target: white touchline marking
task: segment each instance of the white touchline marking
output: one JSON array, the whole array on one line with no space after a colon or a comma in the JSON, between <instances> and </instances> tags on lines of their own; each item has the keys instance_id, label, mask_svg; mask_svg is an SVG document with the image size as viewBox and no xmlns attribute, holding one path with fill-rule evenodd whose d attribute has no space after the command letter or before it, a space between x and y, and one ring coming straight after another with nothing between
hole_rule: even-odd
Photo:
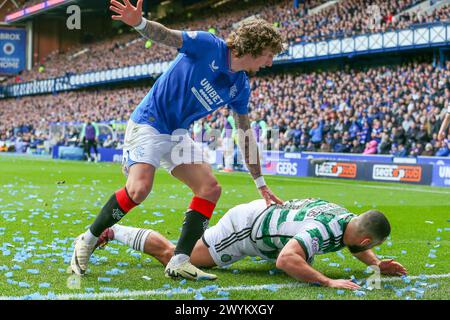
<instances>
[{"instance_id":1,"label":"white touchline marking","mask_svg":"<svg viewBox=\"0 0 450 320\"><path fill-rule=\"evenodd\" d=\"M142 290L122 292L85 293L73 294L56 294L55 296L57 300L81 299L94 299L117 298L126 298L144 296L157 296L166 295L170 293L173 295L188 294L192 294L198 291L205 293L199 289L193 289L193 291L188 291L188 289L182 289L176 292L172 292L172 289L166 290ZM285 289L310 286L306 283L289 283L287 284L269 284L263 285L241 286L219 287L207 292L230 291L239 291L246 290L255 291L266 290L274 285L278 289ZM428 279L450 278L450 273L445 274L438 274L416 276L409 276L408 279L413 280L419 279L423 276ZM0 300L18 300L23 299L26 295L22 296L0 296ZM402 278L398 277L393 277L391 278L382 278L380 282L389 282L402 281Z\"/></svg>"},{"instance_id":2,"label":"white touchline marking","mask_svg":"<svg viewBox=\"0 0 450 320\"><path fill-rule=\"evenodd\" d=\"M359 187L373 189L379 189L400 191L429 193L444 194L450 195L450 190L449 192L442 190L434 190L414 188L412 185L411 188L406 187L384 186L370 185L359 183L361 181L351 181L355 183L352 184L340 182L326 181L320 181L321 178L299 177L298 182L307 181L314 184L319 184L338 185L350 187ZM295 182L295 177L287 177L272 175L265 175L273 180L284 181ZM215 172L216 175L229 175L229 173L225 173Z\"/></svg>"}]
</instances>

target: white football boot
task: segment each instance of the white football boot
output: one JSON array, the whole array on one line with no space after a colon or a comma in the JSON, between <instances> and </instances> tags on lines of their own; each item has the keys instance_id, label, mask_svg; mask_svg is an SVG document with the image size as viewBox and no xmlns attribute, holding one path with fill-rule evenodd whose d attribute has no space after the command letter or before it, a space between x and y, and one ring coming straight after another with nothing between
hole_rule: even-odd
<instances>
[{"instance_id":1,"label":"white football boot","mask_svg":"<svg viewBox=\"0 0 450 320\"><path fill-rule=\"evenodd\" d=\"M187 260L175 266L171 259L167 265L165 269L165 276L168 278L178 278L180 277L191 280L213 280L218 279L216 275L204 272L193 265Z\"/></svg>"},{"instance_id":2,"label":"white football boot","mask_svg":"<svg viewBox=\"0 0 450 320\"><path fill-rule=\"evenodd\" d=\"M72 272L78 275L84 275L87 269L88 262L91 255L95 248L95 244L90 247L84 240L84 233L75 239L74 244L74 250L71 261L71 266Z\"/></svg>"}]
</instances>

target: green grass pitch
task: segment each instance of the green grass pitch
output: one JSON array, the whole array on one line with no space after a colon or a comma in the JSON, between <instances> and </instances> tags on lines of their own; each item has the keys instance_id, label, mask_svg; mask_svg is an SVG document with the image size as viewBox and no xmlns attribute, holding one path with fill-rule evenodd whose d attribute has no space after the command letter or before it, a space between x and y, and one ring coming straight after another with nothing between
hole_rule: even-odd
<instances>
[{"instance_id":1,"label":"green grass pitch","mask_svg":"<svg viewBox=\"0 0 450 320\"><path fill-rule=\"evenodd\" d=\"M374 207L386 213L392 225L392 236L375 251L379 256L394 257L408 269L410 277L405 279L382 277L381 289L365 290L358 293L302 284L275 269L275 264L249 257L227 268L214 268L219 278L216 282L199 282L172 280L164 277L162 266L153 258L136 252L113 241L106 249L95 252L87 275L80 280L67 274L66 270L72 251L72 240L92 223L98 211L114 191L124 185L125 179L116 163L90 163L4 156L0 159L0 298L65 299L315 299L448 299L450 295L450 190L445 188L308 178L295 178L268 176L265 180L275 193L283 199L317 197L338 203L357 214ZM190 190L161 169L156 176L154 189L146 201L123 218L121 224L155 229L170 240L177 241L184 211L192 196ZM257 199L259 195L249 175L244 173L224 174L217 171L216 175L224 190L211 222L212 226L231 206ZM366 279L370 276L363 264L355 260L346 249L339 253L316 256L314 267L330 277Z\"/></svg>"}]
</instances>

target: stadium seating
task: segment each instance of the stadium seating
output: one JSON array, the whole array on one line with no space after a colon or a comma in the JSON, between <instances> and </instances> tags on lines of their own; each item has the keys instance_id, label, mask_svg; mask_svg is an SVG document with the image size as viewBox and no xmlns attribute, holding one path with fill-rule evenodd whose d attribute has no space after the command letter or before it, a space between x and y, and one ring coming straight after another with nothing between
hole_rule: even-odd
<instances>
[{"instance_id":1,"label":"stadium seating","mask_svg":"<svg viewBox=\"0 0 450 320\"><path fill-rule=\"evenodd\" d=\"M314 72L307 74L281 74L251 78L252 92L250 106L252 120L265 120L269 128L280 130L280 142L271 141L272 148L288 151L325 151L361 153L365 152L401 155L446 155L450 152L448 144L437 142L436 135L450 100L450 61L443 70L428 63L416 62L402 65L377 67L361 70ZM48 123L82 121L87 115L99 121L126 121L132 111L149 90L147 86L129 88L71 92L49 95L0 100L0 141L15 141L20 137L23 141L48 138ZM220 130L223 121L221 112L217 112L208 120L212 127ZM66 144L72 133L68 132L58 143Z\"/></svg>"},{"instance_id":2,"label":"stadium seating","mask_svg":"<svg viewBox=\"0 0 450 320\"><path fill-rule=\"evenodd\" d=\"M308 1L297 9L292 8L292 0L271 1L264 1L264 6L258 1L247 4L243 10L237 5L228 7L212 13L199 13L194 20L168 24L169 27L176 29L207 30L213 26L219 36L224 37L232 30L234 23L246 17L257 14L262 17L277 24L285 37L290 42L309 42L354 35L361 33L385 31L391 29L404 29L414 24L444 21L449 21L450 13L450 5L445 6L426 14L402 14L402 12L421 1L418 0L391 1L371 0L343 0L313 14L308 14L309 10L316 7L324 2L319 0ZM168 61L174 58L177 50L155 43L149 48L145 48L146 40L142 38L135 32L121 34L113 38L108 38L93 44L80 46L66 53L53 52L42 64L38 64L30 71L25 71L18 77L10 77L6 83L14 83L62 76L66 73L77 73L121 67L152 62ZM367 7L377 5L380 13L379 22L368 18Z\"/></svg>"}]
</instances>

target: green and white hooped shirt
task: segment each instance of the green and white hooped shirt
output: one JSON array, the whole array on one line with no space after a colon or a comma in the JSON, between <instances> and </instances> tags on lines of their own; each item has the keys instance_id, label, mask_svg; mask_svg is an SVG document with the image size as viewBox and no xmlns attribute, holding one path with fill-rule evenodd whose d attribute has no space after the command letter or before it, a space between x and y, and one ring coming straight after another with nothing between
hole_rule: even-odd
<instances>
[{"instance_id":1,"label":"green and white hooped shirt","mask_svg":"<svg viewBox=\"0 0 450 320\"><path fill-rule=\"evenodd\" d=\"M323 200L310 198L308 199L287 201L282 205L273 205L260 214L256 220L252 230L252 240L256 242L257 247L264 256L272 259L276 259L279 253L289 240L293 238L297 240L302 247L306 255L308 262L312 262L312 259L315 254L322 254L337 251L344 247L343 236L346 226L355 215L339 205Z\"/></svg>"}]
</instances>

